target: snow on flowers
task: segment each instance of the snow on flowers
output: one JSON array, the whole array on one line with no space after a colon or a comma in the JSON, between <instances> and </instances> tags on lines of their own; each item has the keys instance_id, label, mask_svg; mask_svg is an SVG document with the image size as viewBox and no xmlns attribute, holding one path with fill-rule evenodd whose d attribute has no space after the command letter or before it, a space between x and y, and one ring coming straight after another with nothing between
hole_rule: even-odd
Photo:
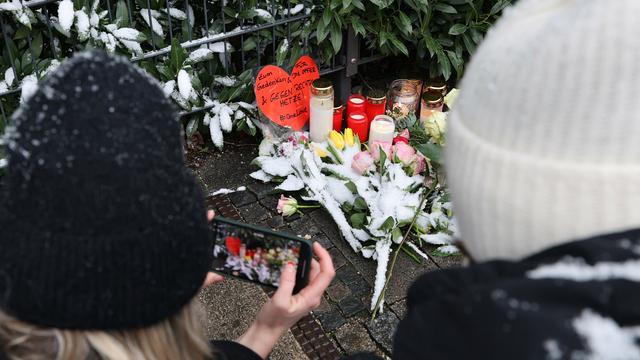
<instances>
[{"instance_id":1,"label":"snow on flowers","mask_svg":"<svg viewBox=\"0 0 640 360\"><path fill-rule=\"evenodd\" d=\"M320 203L333 218L345 239L354 251L377 261L377 270L371 307L382 310L390 254L402 243L404 233L409 229L413 235L404 242L403 251L411 253L414 258L420 257L429 260L422 247L425 243L437 244L439 253L457 250L452 244L456 229L449 204L446 200L446 190L433 181L432 166L426 157L409 144L410 131L401 131L393 142L375 142L368 147L360 142L349 128L343 134L333 130L327 141L320 143L311 143L305 133L297 132L280 142L265 140L260 149L260 156L253 161L260 167L251 177L264 182L280 182L276 189L286 192L302 192L301 200ZM283 196L278 203L278 211L285 216L297 213L300 206L295 199Z\"/></svg>"}]
</instances>

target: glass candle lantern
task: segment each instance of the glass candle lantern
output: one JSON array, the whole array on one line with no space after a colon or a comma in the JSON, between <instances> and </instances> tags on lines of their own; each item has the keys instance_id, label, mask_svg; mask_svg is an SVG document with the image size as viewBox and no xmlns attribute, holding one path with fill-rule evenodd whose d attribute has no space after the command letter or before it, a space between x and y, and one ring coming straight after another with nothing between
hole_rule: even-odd
<instances>
[{"instance_id":1,"label":"glass candle lantern","mask_svg":"<svg viewBox=\"0 0 640 360\"><path fill-rule=\"evenodd\" d=\"M365 112L354 112L348 115L348 127L351 128L354 133L359 136L360 141L364 142L368 139L369 123Z\"/></svg>"},{"instance_id":2,"label":"glass candle lantern","mask_svg":"<svg viewBox=\"0 0 640 360\"><path fill-rule=\"evenodd\" d=\"M366 100L366 113L369 120L372 121L376 116L385 114L386 102L386 97L383 91L379 90L373 90L367 95Z\"/></svg>"},{"instance_id":3,"label":"glass candle lantern","mask_svg":"<svg viewBox=\"0 0 640 360\"><path fill-rule=\"evenodd\" d=\"M422 97L421 105L420 118L421 121L424 122L435 112L439 112L443 111L444 99L440 92L425 92Z\"/></svg>"},{"instance_id":4,"label":"glass candle lantern","mask_svg":"<svg viewBox=\"0 0 640 360\"><path fill-rule=\"evenodd\" d=\"M392 81L387 98L387 109L397 113L402 117L409 115L411 113L415 113L419 99L419 92L415 83L409 80L403 79Z\"/></svg>"},{"instance_id":5,"label":"glass candle lantern","mask_svg":"<svg viewBox=\"0 0 640 360\"><path fill-rule=\"evenodd\" d=\"M324 142L333 128L334 92L332 84L329 80L320 78L314 81L312 84L310 91L310 139L314 142Z\"/></svg>"},{"instance_id":6,"label":"glass candle lantern","mask_svg":"<svg viewBox=\"0 0 640 360\"><path fill-rule=\"evenodd\" d=\"M342 130L343 116L344 112L344 104L339 100L337 100L334 106L333 113L333 130L335 130L339 132Z\"/></svg>"},{"instance_id":7,"label":"glass candle lantern","mask_svg":"<svg viewBox=\"0 0 640 360\"><path fill-rule=\"evenodd\" d=\"M347 105L347 116L354 112L365 112L366 102L365 97L359 94L353 94L348 98Z\"/></svg>"},{"instance_id":8,"label":"glass candle lantern","mask_svg":"<svg viewBox=\"0 0 640 360\"><path fill-rule=\"evenodd\" d=\"M395 131L395 125L394 120L390 116L384 115L377 115L373 120L370 125L369 138L369 146L371 147L375 141L386 142L392 143Z\"/></svg>"},{"instance_id":9,"label":"glass candle lantern","mask_svg":"<svg viewBox=\"0 0 640 360\"><path fill-rule=\"evenodd\" d=\"M446 82L439 80L433 80L435 81L430 81L426 87L425 86L424 92L428 92L437 93L442 94L440 95L445 96L447 92L447 86Z\"/></svg>"}]
</instances>

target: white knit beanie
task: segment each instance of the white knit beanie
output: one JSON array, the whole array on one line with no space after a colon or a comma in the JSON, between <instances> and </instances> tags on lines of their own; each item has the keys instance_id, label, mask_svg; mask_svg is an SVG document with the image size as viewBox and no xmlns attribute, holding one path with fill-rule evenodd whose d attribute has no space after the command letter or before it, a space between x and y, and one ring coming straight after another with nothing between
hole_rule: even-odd
<instances>
[{"instance_id":1,"label":"white knit beanie","mask_svg":"<svg viewBox=\"0 0 640 360\"><path fill-rule=\"evenodd\" d=\"M461 94L450 116L446 155L448 180L463 242L473 257L478 260L499 259L518 259L555 245L582 238L640 227L640 20L640 0L521 0L518 4L507 10L474 55L461 85Z\"/></svg>"}]
</instances>

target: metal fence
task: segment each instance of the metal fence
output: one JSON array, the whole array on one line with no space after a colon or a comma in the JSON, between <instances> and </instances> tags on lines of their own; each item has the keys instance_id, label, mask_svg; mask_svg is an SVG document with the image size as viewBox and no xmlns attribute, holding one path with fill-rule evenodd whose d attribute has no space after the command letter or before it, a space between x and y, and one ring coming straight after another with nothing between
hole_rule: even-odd
<instances>
[{"instance_id":1,"label":"metal fence","mask_svg":"<svg viewBox=\"0 0 640 360\"><path fill-rule=\"evenodd\" d=\"M222 41L235 41L240 43L239 58L235 52L237 67L243 71L247 68L247 53L244 46L245 38L261 32L272 31L271 49L263 48L258 44L256 57L258 62L250 67L257 69L266 64L265 59L274 58L276 51L276 31L287 31L287 40L291 43L291 25L308 22L312 15L308 13L292 15L291 0L286 1L286 11L272 21L264 24L248 24L243 20L239 20L234 29L228 29L224 5L227 1L214 2L210 0L191 1L193 5L197 3L202 12L194 15L204 19L203 23L205 34L209 34L209 20L218 15L222 22L222 32L212 35L195 37L189 26L188 38L181 42L181 46L187 51ZM344 99L351 92L351 77L357 74L359 65L378 60L382 57L371 53L365 57L360 56L361 49L360 38L350 29L344 33L342 50L329 61L320 64L321 76L333 75L337 81L336 88L339 96ZM44 18L49 42L49 46L55 58L62 59L69 54L57 54L53 34L55 30L51 20L52 13L60 0L34 0L28 1L20 0L20 2L39 14L40 18ZM15 84L20 84L20 72L16 67L16 62L9 47L7 24L14 20L8 12L0 13L0 25L5 45L15 76ZM170 51L170 47L159 48L150 40L151 46L142 53L132 57L131 61L153 60L166 56ZM170 6L181 6L186 11L190 8L189 0L180 0L180 5L170 4L170 0L164 0L169 21L168 40L172 43L175 35L172 28ZM107 15L110 20L114 19L117 0L95 0L107 11ZM40 72L35 63L36 57L31 46L34 39L30 31L26 37L32 55L27 57L31 62L36 75L40 79ZM136 2L146 2L150 18L151 16L151 0L126 0L130 22ZM19 96L20 90L19 85L0 93L0 99L9 96ZM0 100L0 113L6 125L10 120L10 115ZM211 108L204 106L187 111L183 111L181 115L191 115ZM308 38L304 40L303 53L309 53ZM224 60L228 61L227 46L224 45ZM153 37L153 22L150 21L151 32ZM271 1L273 11L277 2Z\"/></svg>"}]
</instances>

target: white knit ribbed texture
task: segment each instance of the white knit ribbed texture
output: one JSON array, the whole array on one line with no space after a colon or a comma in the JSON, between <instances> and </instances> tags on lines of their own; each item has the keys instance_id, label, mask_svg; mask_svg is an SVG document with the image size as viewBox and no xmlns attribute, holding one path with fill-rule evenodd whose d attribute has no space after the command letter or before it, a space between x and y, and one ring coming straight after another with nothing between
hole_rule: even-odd
<instances>
[{"instance_id":1,"label":"white knit ribbed texture","mask_svg":"<svg viewBox=\"0 0 640 360\"><path fill-rule=\"evenodd\" d=\"M497 258L518 259L550 246L577 239L640 226L640 40L640 21L635 20L640 12L640 0L522 0L515 6L507 10L475 54L462 81L460 97L451 114L446 155L448 178L463 240L471 253L478 261Z\"/></svg>"}]
</instances>

